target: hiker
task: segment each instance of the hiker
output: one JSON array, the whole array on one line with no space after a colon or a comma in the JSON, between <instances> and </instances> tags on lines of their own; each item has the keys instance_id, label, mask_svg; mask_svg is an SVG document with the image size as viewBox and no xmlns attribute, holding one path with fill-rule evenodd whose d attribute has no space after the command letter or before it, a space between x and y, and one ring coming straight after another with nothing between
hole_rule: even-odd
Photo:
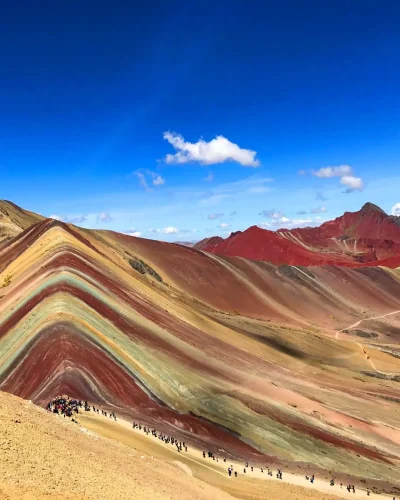
<instances>
[{"instance_id":1,"label":"hiker","mask_svg":"<svg viewBox=\"0 0 400 500\"><path fill-rule=\"evenodd\" d=\"M253 466L251 466L251 471L253 471Z\"/></svg>"},{"instance_id":2,"label":"hiker","mask_svg":"<svg viewBox=\"0 0 400 500\"><path fill-rule=\"evenodd\" d=\"M235 476L236 478L237 476L237 471L234 472Z\"/></svg>"},{"instance_id":3,"label":"hiker","mask_svg":"<svg viewBox=\"0 0 400 500\"><path fill-rule=\"evenodd\" d=\"M228 468L228 474L230 478L231 476L231 474L232 472L230 468Z\"/></svg>"},{"instance_id":4,"label":"hiker","mask_svg":"<svg viewBox=\"0 0 400 500\"><path fill-rule=\"evenodd\" d=\"M203 450L203 458L206 458L205 452Z\"/></svg>"},{"instance_id":5,"label":"hiker","mask_svg":"<svg viewBox=\"0 0 400 500\"><path fill-rule=\"evenodd\" d=\"M248 467L248 462L246 462L245 465L245 467Z\"/></svg>"}]
</instances>

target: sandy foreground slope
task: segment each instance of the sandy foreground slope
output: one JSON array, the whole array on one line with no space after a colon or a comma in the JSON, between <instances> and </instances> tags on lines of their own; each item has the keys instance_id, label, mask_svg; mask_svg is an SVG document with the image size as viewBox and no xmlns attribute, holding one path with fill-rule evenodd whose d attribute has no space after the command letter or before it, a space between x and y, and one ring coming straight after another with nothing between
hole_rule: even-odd
<instances>
[{"instance_id":1,"label":"sandy foreground slope","mask_svg":"<svg viewBox=\"0 0 400 500\"><path fill-rule=\"evenodd\" d=\"M239 479L229 484L225 476L213 481L217 487L193 477L183 462L154 458L154 446L148 445L148 454L137 444L136 448L108 438L58 416L51 414L29 402L0 391L0 499L84 498L109 499L224 499L232 498L277 499L337 499L337 496L275 481L254 481ZM231 490L232 496L222 489Z\"/></svg>"}]
</instances>

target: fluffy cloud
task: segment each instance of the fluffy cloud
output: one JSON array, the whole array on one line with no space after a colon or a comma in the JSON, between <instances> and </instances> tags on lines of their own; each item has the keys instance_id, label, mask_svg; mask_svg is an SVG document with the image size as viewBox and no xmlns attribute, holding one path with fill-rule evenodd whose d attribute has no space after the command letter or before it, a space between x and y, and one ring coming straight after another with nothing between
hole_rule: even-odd
<instances>
[{"instance_id":1,"label":"fluffy cloud","mask_svg":"<svg viewBox=\"0 0 400 500\"><path fill-rule=\"evenodd\" d=\"M344 193L350 193L354 191L363 191L364 187L364 182L361 177L349 176L345 176L340 179L340 183L345 186L348 186Z\"/></svg>"},{"instance_id":2,"label":"fluffy cloud","mask_svg":"<svg viewBox=\"0 0 400 500\"><path fill-rule=\"evenodd\" d=\"M295 214L297 215L303 215L307 214L307 211L300 211Z\"/></svg>"},{"instance_id":3,"label":"fluffy cloud","mask_svg":"<svg viewBox=\"0 0 400 500\"><path fill-rule=\"evenodd\" d=\"M340 184L348 188L343 192L350 193L356 191L362 191L364 188L364 182L362 178L354 176L352 167L348 165L342 165L338 166L330 166L321 168L316 171L312 171L312 175L321 178L327 178L340 177Z\"/></svg>"},{"instance_id":4,"label":"fluffy cloud","mask_svg":"<svg viewBox=\"0 0 400 500\"><path fill-rule=\"evenodd\" d=\"M97 222L103 222L107 223L112 221L113 219L110 215L109 213L105 212L100 212L97 216L96 218Z\"/></svg>"},{"instance_id":5,"label":"fluffy cloud","mask_svg":"<svg viewBox=\"0 0 400 500\"><path fill-rule=\"evenodd\" d=\"M326 178L339 177L348 176L352 175L353 171L352 172L352 167L348 165L342 165L340 166L330 166L321 168L317 171L312 171L312 175L322 178Z\"/></svg>"},{"instance_id":6,"label":"fluffy cloud","mask_svg":"<svg viewBox=\"0 0 400 500\"><path fill-rule=\"evenodd\" d=\"M238 145L231 142L226 138L222 136L218 136L207 143L202 139L195 143L186 142L180 134L169 132L165 132L163 136L174 148L177 152L174 154L167 154L164 160L169 164L173 163L182 164L192 162L197 162L204 165L209 165L233 161L243 166L254 167L258 167L260 164L259 160L255 159L256 151L240 148Z\"/></svg>"},{"instance_id":7,"label":"fluffy cloud","mask_svg":"<svg viewBox=\"0 0 400 500\"><path fill-rule=\"evenodd\" d=\"M222 223L217 226L223 229L227 229L231 227L232 226L228 223Z\"/></svg>"},{"instance_id":8,"label":"fluffy cloud","mask_svg":"<svg viewBox=\"0 0 400 500\"><path fill-rule=\"evenodd\" d=\"M214 220L219 218L223 216L225 214L223 213L211 213L213 214L209 214L208 217L209 220Z\"/></svg>"},{"instance_id":9,"label":"fluffy cloud","mask_svg":"<svg viewBox=\"0 0 400 500\"><path fill-rule=\"evenodd\" d=\"M153 185L157 186L162 185L165 183L165 179L160 175L152 173L153 179Z\"/></svg>"},{"instance_id":10,"label":"fluffy cloud","mask_svg":"<svg viewBox=\"0 0 400 500\"><path fill-rule=\"evenodd\" d=\"M206 175L208 176L204 178L204 181L213 181L214 179L214 174L211 172L208 173L210 174Z\"/></svg>"},{"instance_id":11,"label":"fluffy cloud","mask_svg":"<svg viewBox=\"0 0 400 500\"><path fill-rule=\"evenodd\" d=\"M396 216L400 216L400 203L396 203L392 208L391 211L391 215Z\"/></svg>"},{"instance_id":12,"label":"fluffy cloud","mask_svg":"<svg viewBox=\"0 0 400 500\"><path fill-rule=\"evenodd\" d=\"M319 207L318 207L311 210L311 213L316 214L322 213L326 213L327 212L327 208L323 206Z\"/></svg>"}]
</instances>

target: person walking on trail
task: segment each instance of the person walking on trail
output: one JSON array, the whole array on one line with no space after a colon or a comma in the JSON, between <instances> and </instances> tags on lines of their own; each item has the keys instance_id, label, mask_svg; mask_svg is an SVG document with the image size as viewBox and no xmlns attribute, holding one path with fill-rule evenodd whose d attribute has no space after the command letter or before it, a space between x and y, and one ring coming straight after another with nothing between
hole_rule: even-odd
<instances>
[{"instance_id":1,"label":"person walking on trail","mask_svg":"<svg viewBox=\"0 0 400 500\"><path fill-rule=\"evenodd\" d=\"M235 476L236 478L237 476L237 471L234 472Z\"/></svg>"}]
</instances>

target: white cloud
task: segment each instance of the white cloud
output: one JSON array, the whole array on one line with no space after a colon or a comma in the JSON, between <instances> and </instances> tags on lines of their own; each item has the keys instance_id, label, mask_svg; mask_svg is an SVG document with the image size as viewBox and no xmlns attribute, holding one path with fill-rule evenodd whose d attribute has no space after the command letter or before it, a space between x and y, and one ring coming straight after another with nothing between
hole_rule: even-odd
<instances>
[{"instance_id":1,"label":"white cloud","mask_svg":"<svg viewBox=\"0 0 400 500\"><path fill-rule=\"evenodd\" d=\"M211 213L213 214L209 214L208 217L209 220L214 220L223 216L225 214L223 213Z\"/></svg>"},{"instance_id":2,"label":"white cloud","mask_svg":"<svg viewBox=\"0 0 400 500\"><path fill-rule=\"evenodd\" d=\"M223 229L227 229L231 227L231 224L227 223L222 223L217 226Z\"/></svg>"},{"instance_id":3,"label":"white cloud","mask_svg":"<svg viewBox=\"0 0 400 500\"><path fill-rule=\"evenodd\" d=\"M197 162L204 165L209 165L233 161L245 166L252 167L258 167L260 164L259 160L255 159L256 151L240 148L238 145L231 142L226 138L222 136L217 137L208 142L201 139L196 143L191 143L184 140L183 136L172 132L165 132L163 136L174 148L178 152L174 154L167 154L164 160L169 164L173 163L182 164L192 162Z\"/></svg>"},{"instance_id":4,"label":"white cloud","mask_svg":"<svg viewBox=\"0 0 400 500\"><path fill-rule=\"evenodd\" d=\"M355 191L362 191L364 188L364 181L359 177L349 176L345 176L340 179L340 183L345 186L347 186L347 190L344 192L349 193Z\"/></svg>"},{"instance_id":5,"label":"white cloud","mask_svg":"<svg viewBox=\"0 0 400 500\"><path fill-rule=\"evenodd\" d=\"M330 166L321 168L317 171L312 171L312 175L322 178L329 178L336 177L351 176L353 172L351 166L347 165L342 165L340 166Z\"/></svg>"},{"instance_id":6,"label":"white cloud","mask_svg":"<svg viewBox=\"0 0 400 500\"><path fill-rule=\"evenodd\" d=\"M327 208L324 206L320 206L322 207L318 207L311 210L311 213L316 214L321 213L325 213L327 212Z\"/></svg>"},{"instance_id":7,"label":"white cloud","mask_svg":"<svg viewBox=\"0 0 400 500\"><path fill-rule=\"evenodd\" d=\"M160 175L158 175L156 174L153 178L153 185L157 186L162 185L165 183L165 179Z\"/></svg>"},{"instance_id":8,"label":"white cloud","mask_svg":"<svg viewBox=\"0 0 400 500\"><path fill-rule=\"evenodd\" d=\"M350 193L356 191L362 191L364 188L364 182L362 178L354 176L352 167L348 165L342 165L338 166L332 166L324 167L316 171L312 171L312 175L316 176L320 178L325 178L340 177L340 184L347 187L344 193Z\"/></svg>"},{"instance_id":9,"label":"white cloud","mask_svg":"<svg viewBox=\"0 0 400 500\"><path fill-rule=\"evenodd\" d=\"M320 217L300 219L290 219L284 216L277 218L273 218L269 221L265 221L258 224L258 228L274 230L279 229L291 229L312 226L317 226L321 224L324 220Z\"/></svg>"},{"instance_id":10,"label":"white cloud","mask_svg":"<svg viewBox=\"0 0 400 500\"><path fill-rule=\"evenodd\" d=\"M154 186L160 186L166 183L164 178L159 174L148 169L140 169L132 173L138 178L138 180L140 185L148 192L153 191L149 186L148 178Z\"/></svg>"},{"instance_id":11,"label":"white cloud","mask_svg":"<svg viewBox=\"0 0 400 500\"><path fill-rule=\"evenodd\" d=\"M129 236L137 237L141 237L142 233L140 231L136 231L132 229L132 230L129 231L124 233L125 234Z\"/></svg>"},{"instance_id":12,"label":"white cloud","mask_svg":"<svg viewBox=\"0 0 400 500\"><path fill-rule=\"evenodd\" d=\"M306 176L307 171L303 169L302 169L298 171L298 175L304 176L305 174Z\"/></svg>"},{"instance_id":13,"label":"white cloud","mask_svg":"<svg viewBox=\"0 0 400 500\"><path fill-rule=\"evenodd\" d=\"M214 179L214 174L211 172L208 173L210 174L206 175L208 176L204 178L204 181L213 181Z\"/></svg>"},{"instance_id":14,"label":"white cloud","mask_svg":"<svg viewBox=\"0 0 400 500\"><path fill-rule=\"evenodd\" d=\"M396 203L392 208L391 211L391 215L396 216L400 216L400 203Z\"/></svg>"},{"instance_id":15,"label":"white cloud","mask_svg":"<svg viewBox=\"0 0 400 500\"><path fill-rule=\"evenodd\" d=\"M62 221L65 219L61 216L56 214L53 214L49 216L49 218L60 221Z\"/></svg>"},{"instance_id":16,"label":"white cloud","mask_svg":"<svg viewBox=\"0 0 400 500\"><path fill-rule=\"evenodd\" d=\"M97 215L96 220L97 218L97 222L103 222L107 223L113 221L113 219L110 215L109 213L105 212L101 212Z\"/></svg>"},{"instance_id":17,"label":"white cloud","mask_svg":"<svg viewBox=\"0 0 400 500\"><path fill-rule=\"evenodd\" d=\"M163 234L175 234L179 233L179 230L177 228L170 226L168 227L166 227L160 230Z\"/></svg>"},{"instance_id":18,"label":"white cloud","mask_svg":"<svg viewBox=\"0 0 400 500\"><path fill-rule=\"evenodd\" d=\"M307 214L307 211L301 210L303 211L299 211L295 214L298 215L303 215Z\"/></svg>"}]
</instances>

